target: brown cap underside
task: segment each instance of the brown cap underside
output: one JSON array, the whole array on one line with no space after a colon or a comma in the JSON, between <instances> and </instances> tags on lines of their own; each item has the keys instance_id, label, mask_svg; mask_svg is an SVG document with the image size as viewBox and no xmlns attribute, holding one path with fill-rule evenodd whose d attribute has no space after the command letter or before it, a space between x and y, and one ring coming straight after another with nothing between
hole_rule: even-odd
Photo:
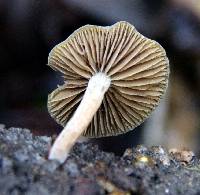
<instances>
[{"instance_id":1,"label":"brown cap underside","mask_svg":"<svg viewBox=\"0 0 200 195\"><path fill-rule=\"evenodd\" d=\"M89 137L98 137L115 135L124 133L133 129L145 120L155 108L158 104L167 87L169 71L169 63L164 50L158 43L143 36L130 24L126 22L119 22L109 27L105 27L89 25L84 26L77 30L69 37L64 41L53 48L49 55L48 64L53 69L62 73L64 78L64 84L60 86L48 96L48 110L52 117L60 124L64 126L73 114L81 100L90 78L97 72L103 72L111 78L111 85L107 92L101 105L88 128L84 131L83 135Z\"/></svg>"}]
</instances>

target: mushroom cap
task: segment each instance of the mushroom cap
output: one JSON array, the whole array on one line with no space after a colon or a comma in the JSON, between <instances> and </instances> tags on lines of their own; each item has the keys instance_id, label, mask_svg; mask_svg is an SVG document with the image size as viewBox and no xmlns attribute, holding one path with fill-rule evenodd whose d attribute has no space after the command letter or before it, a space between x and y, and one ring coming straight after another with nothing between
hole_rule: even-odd
<instances>
[{"instance_id":1,"label":"mushroom cap","mask_svg":"<svg viewBox=\"0 0 200 195\"><path fill-rule=\"evenodd\" d=\"M52 49L49 55L48 64L53 69L62 73L64 78L64 84L52 92L48 97L48 109L51 116L60 124L64 126L73 114L78 106L82 98L87 87L88 82L91 77L98 72L102 72L111 78L111 86L105 94L102 104L96 113L87 129L84 131L83 136L90 137L97 137L110 136L124 133L133 129L145 120L155 108L158 104L167 87L169 72L169 62L164 49L157 42L147 38L140 34L131 24L121 21L109 27L87 25L82 27L77 30L64 41L59 44Z\"/></svg>"}]
</instances>

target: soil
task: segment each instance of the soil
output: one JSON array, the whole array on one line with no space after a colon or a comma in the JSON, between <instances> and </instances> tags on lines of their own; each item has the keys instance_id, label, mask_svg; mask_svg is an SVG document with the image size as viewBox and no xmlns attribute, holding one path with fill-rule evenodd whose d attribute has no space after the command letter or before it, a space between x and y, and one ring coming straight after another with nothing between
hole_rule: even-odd
<instances>
[{"instance_id":1,"label":"soil","mask_svg":"<svg viewBox=\"0 0 200 195\"><path fill-rule=\"evenodd\" d=\"M164 148L160 146L155 146L148 148L142 145L132 148L127 149L122 156L117 156L112 153L107 153L99 150L95 144L91 143L77 143L74 147L65 163L61 166L55 161L51 161L47 160L48 152L52 141L50 137L42 136L32 136L30 129L12 128L6 129L2 124L0 127L0 194L3 195L13 194L40 195L58 194L83 195L104 194L117 195L142 194L200 194L200 164L199 160L192 151L185 150L181 151L173 149L169 152Z\"/></svg>"}]
</instances>

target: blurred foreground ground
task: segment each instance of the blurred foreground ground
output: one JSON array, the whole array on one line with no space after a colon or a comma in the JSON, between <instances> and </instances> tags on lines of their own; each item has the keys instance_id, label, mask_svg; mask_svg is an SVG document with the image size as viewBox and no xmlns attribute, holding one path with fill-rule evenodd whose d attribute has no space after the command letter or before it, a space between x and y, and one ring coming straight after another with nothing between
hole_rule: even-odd
<instances>
[{"instance_id":1,"label":"blurred foreground ground","mask_svg":"<svg viewBox=\"0 0 200 195\"><path fill-rule=\"evenodd\" d=\"M156 194L160 195L167 194L179 195L190 194L200 194L200 160L190 151L185 151L178 153L174 150L169 154L162 146L156 146L147 148L141 145L136 148L127 149L123 156L116 156L112 153L106 153L101 151L95 145L86 143L80 143L76 144L73 150L64 164L59 166L56 162L46 160L51 142L51 138L44 136L33 136L28 129L13 128L7 129L1 126L0 131L0 194L5 195L18 194L39 195L60 195L64 194L77 195L109 194L110 195Z\"/></svg>"}]
</instances>

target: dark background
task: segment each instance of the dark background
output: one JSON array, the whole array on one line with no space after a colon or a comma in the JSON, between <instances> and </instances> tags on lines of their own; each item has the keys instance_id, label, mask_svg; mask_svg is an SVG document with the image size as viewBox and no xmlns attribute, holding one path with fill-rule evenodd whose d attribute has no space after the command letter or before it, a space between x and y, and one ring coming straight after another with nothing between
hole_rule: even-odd
<instances>
[{"instance_id":1,"label":"dark background","mask_svg":"<svg viewBox=\"0 0 200 195\"><path fill-rule=\"evenodd\" d=\"M104 148L119 152L120 144L126 147L131 144L145 143L146 144L160 144L170 147L186 147L198 151L199 143L199 135L200 125L199 121L200 109L200 0L142 0L138 1L124 0L99 0L99 1L87 0L0 0L0 123L4 124L8 127L15 126L29 128L37 135L50 135L58 133L62 128L48 115L46 104L47 96L58 84L62 83L61 77L46 65L49 51L58 43L64 40L75 30L83 25L89 24L100 25L110 25L118 21L125 20L133 24L139 32L152 39L156 40L165 48L170 61L170 66L171 70L169 87L167 95L161 105L148 121L142 126L132 132L118 138L102 139L104 143Z\"/></svg>"}]
</instances>

